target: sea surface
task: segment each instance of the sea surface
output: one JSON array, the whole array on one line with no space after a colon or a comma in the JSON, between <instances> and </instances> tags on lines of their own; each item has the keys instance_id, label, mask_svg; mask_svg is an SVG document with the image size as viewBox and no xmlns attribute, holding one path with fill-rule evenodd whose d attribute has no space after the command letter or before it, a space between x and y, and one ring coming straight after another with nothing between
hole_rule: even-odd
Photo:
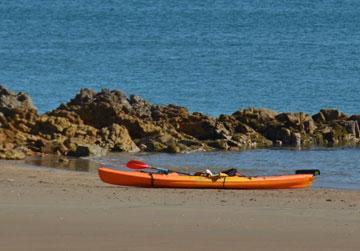
<instances>
[{"instance_id":1,"label":"sea surface","mask_svg":"<svg viewBox=\"0 0 360 251\"><path fill-rule=\"evenodd\" d=\"M69 101L82 87L98 90L102 88L120 89L129 94L139 95L156 104L167 104L172 103L211 115L230 114L239 109L252 106L269 108L278 111L302 111L313 114L324 108L337 108L349 114L360 114L359 96L360 90L359 76L360 70L360 1L354 0L325 1L297 0L201 1L148 0L138 1L93 0L60 0L56 1L34 0L1 0L0 5L0 83L15 91L28 92L41 113L55 109L60 103ZM345 187L360 187L359 160L359 149L335 149L295 151L287 149L277 150L259 150L236 153L222 153L175 155L153 155L152 162L169 163L174 160L178 163L197 166L207 165L228 166L237 161L236 165L254 168L260 172L273 172L303 166L322 169L325 176L323 185ZM343 177L343 181L330 177L326 178L328 174Z\"/></svg>"}]
</instances>

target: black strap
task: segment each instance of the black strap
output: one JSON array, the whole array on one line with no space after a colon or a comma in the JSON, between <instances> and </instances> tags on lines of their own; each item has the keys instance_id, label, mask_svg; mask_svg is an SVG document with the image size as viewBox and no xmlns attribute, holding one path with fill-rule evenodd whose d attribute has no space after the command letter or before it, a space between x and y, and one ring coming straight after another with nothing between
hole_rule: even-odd
<instances>
[{"instance_id":1,"label":"black strap","mask_svg":"<svg viewBox=\"0 0 360 251\"><path fill-rule=\"evenodd\" d=\"M149 173L149 174L151 178L151 187L154 187L154 180L153 173Z\"/></svg>"},{"instance_id":2,"label":"black strap","mask_svg":"<svg viewBox=\"0 0 360 251\"><path fill-rule=\"evenodd\" d=\"M225 184L226 178L227 176L222 177L224 178L223 183L223 188L225 188Z\"/></svg>"},{"instance_id":3,"label":"black strap","mask_svg":"<svg viewBox=\"0 0 360 251\"><path fill-rule=\"evenodd\" d=\"M229 176L236 176L237 172L237 169L233 168L229 168L231 169L227 169L220 172L223 173L224 173L228 175Z\"/></svg>"}]
</instances>

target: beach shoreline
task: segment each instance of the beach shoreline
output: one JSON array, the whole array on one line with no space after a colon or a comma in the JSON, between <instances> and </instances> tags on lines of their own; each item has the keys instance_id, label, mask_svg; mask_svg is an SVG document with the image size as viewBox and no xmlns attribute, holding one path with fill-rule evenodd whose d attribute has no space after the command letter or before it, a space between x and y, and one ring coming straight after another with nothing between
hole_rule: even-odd
<instances>
[{"instance_id":1,"label":"beach shoreline","mask_svg":"<svg viewBox=\"0 0 360 251\"><path fill-rule=\"evenodd\" d=\"M182 189L151 189L115 186L105 184L100 181L95 172L77 172L58 169L42 168L32 168L17 163L4 161L0 167L0 240L3 250L178 250L233 250L241 248L248 250L268 249L273 250L357 250L360 244L356 234L360 229L360 191L333 189L266 190L204 190Z\"/></svg>"}]
</instances>

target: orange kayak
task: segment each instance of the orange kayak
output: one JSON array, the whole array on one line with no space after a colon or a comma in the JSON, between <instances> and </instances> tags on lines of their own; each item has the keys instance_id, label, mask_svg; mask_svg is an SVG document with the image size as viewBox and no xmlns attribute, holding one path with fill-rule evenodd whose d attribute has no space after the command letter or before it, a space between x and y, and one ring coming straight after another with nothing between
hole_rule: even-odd
<instances>
[{"instance_id":1,"label":"orange kayak","mask_svg":"<svg viewBox=\"0 0 360 251\"><path fill-rule=\"evenodd\" d=\"M314 174L296 174L290 175L268 176L247 177L239 176L227 176L213 177L195 176L181 175L177 173L163 174L158 174L143 172L134 172L120 171L104 167L98 169L100 179L104 182L116 185L129 186L144 187L167 188L202 188L225 189L275 189L298 188L305 188L311 186L315 178Z\"/></svg>"}]
</instances>

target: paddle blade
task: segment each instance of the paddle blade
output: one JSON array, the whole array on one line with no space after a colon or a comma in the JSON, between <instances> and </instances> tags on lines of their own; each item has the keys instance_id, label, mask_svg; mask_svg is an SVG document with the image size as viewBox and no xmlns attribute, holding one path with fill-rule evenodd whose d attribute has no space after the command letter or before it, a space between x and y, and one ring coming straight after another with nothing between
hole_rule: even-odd
<instances>
[{"instance_id":1,"label":"paddle blade","mask_svg":"<svg viewBox=\"0 0 360 251\"><path fill-rule=\"evenodd\" d=\"M150 164L149 166L148 164L141 161L135 160L131 160L125 165L129 168L134 169L145 169L150 168Z\"/></svg>"}]
</instances>

